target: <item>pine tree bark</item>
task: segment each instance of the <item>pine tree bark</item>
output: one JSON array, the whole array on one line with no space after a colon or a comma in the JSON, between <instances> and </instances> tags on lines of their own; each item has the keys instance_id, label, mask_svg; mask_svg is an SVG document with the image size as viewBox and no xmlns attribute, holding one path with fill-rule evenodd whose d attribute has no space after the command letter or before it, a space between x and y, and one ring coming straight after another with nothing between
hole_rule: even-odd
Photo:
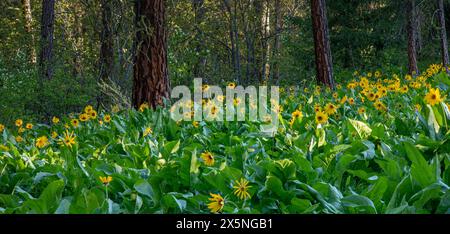
<instances>
[{"instance_id":1,"label":"pine tree bark","mask_svg":"<svg viewBox=\"0 0 450 234\"><path fill-rule=\"evenodd\" d=\"M168 76L167 57L167 34L165 26L165 9L164 0L142 0L135 2L135 8L137 28L136 39L136 50L134 68L133 91L133 106L137 108L143 103L147 103L154 109L158 106L164 105L164 99L169 99L170 85Z\"/></svg>"},{"instance_id":2,"label":"pine tree bark","mask_svg":"<svg viewBox=\"0 0 450 234\"><path fill-rule=\"evenodd\" d=\"M83 22L82 20L85 14L85 12L83 8L82 3L78 2L75 2L73 6L72 6L74 10L74 24L73 29L74 51L74 56L73 60L74 66L73 73L74 77L81 78L83 77L82 72L83 65L82 64L82 55L84 47L83 28Z\"/></svg>"},{"instance_id":3,"label":"pine tree bark","mask_svg":"<svg viewBox=\"0 0 450 234\"><path fill-rule=\"evenodd\" d=\"M449 72L449 64L450 62L448 48L448 42L447 37L446 26L444 8L444 4L443 0L437 0L438 8L438 13L440 30L441 48L442 62L444 67L446 68L447 72Z\"/></svg>"},{"instance_id":4,"label":"pine tree bark","mask_svg":"<svg viewBox=\"0 0 450 234\"><path fill-rule=\"evenodd\" d=\"M37 60L37 57L35 47L35 38L33 32L33 21L31 9L31 5L30 0L22 0L22 6L25 23L25 32L30 35L29 52L28 50L29 62L32 64L36 64Z\"/></svg>"},{"instance_id":5,"label":"pine tree bark","mask_svg":"<svg viewBox=\"0 0 450 234\"><path fill-rule=\"evenodd\" d=\"M332 59L329 36L329 32L326 11L326 4L325 0L311 0L311 8L313 27L314 40L315 50L315 59L317 76L317 80L319 84L323 84L328 86L334 88L335 84L333 76L333 66Z\"/></svg>"},{"instance_id":6,"label":"pine tree bark","mask_svg":"<svg viewBox=\"0 0 450 234\"><path fill-rule=\"evenodd\" d=\"M235 79L238 83L241 83L241 69L240 54L239 35L237 21L237 4L236 0L224 0L223 3L224 3L225 9L228 14L230 18L229 27L229 32L231 43L232 60ZM233 6L231 6L231 2L229 1L233 1Z\"/></svg>"},{"instance_id":7,"label":"pine tree bark","mask_svg":"<svg viewBox=\"0 0 450 234\"><path fill-rule=\"evenodd\" d=\"M114 67L114 47L112 28L112 4L111 0L101 0L101 4L102 14L101 12L102 31L100 37L101 37L100 54L100 78L102 81L106 81L112 78L113 71Z\"/></svg>"},{"instance_id":8,"label":"pine tree bark","mask_svg":"<svg viewBox=\"0 0 450 234\"><path fill-rule=\"evenodd\" d=\"M196 43L195 50L198 55L197 60L194 65L193 73L195 77L198 77L205 78L205 69L207 60L204 54L205 52L205 47L201 29L200 30L200 25L201 25L204 19L205 11L203 4L204 4L204 0L192 0L192 4L195 16L196 34Z\"/></svg>"},{"instance_id":9,"label":"pine tree bark","mask_svg":"<svg viewBox=\"0 0 450 234\"><path fill-rule=\"evenodd\" d=\"M55 4L55 0L42 0L42 7L41 30L41 41L40 62L41 75L43 79L52 79L53 75L52 61L53 57L53 39L54 27L55 15L54 10Z\"/></svg>"},{"instance_id":10,"label":"pine tree bark","mask_svg":"<svg viewBox=\"0 0 450 234\"><path fill-rule=\"evenodd\" d=\"M281 47L281 34L283 22L282 9L281 0L275 0L275 31L274 52L274 60L275 60L273 64L273 76L274 80L278 83L280 80L280 68L279 63Z\"/></svg>"},{"instance_id":11,"label":"pine tree bark","mask_svg":"<svg viewBox=\"0 0 450 234\"><path fill-rule=\"evenodd\" d=\"M415 5L415 0L407 0L407 24L408 46L408 50L409 74L419 75L419 72L417 60L417 25Z\"/></svg>"},{"instance_id":12,"label":"pine tree bark","mask_svg":"<svg viewBox=\"0 0 450 234\"><path fill-rule=\"evenodd\" d=\"M261 30L262 28L261 34L262 56L262 81L263 83L268 81L270 76L271 70L270 63L270 57L271 45L269 42L269 36L271 32L270 21L271 23L270 15L271 11L270 10L270 0L267 0L262 3L262 16L261 20L262 25Z\"/></svg>"}]
</instances>

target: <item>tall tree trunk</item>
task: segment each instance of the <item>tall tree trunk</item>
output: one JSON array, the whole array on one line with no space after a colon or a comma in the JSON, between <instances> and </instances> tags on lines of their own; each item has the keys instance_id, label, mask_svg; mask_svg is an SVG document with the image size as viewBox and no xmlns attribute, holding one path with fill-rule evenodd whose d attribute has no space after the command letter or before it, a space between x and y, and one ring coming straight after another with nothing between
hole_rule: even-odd
<instances>
[{"instance_id":1,"label":"tall tree trunk","mask_svg":"<svg viewBox=\"0 0 450 234\"><path fill-rule=\"evenodd\" d=\"M263 2L262 9L262 30L261 34L262 56L262 63L263 61L262 68L263 82L268 80L270 76L270 62L269 64L270 58L271 45L269 42L269 36L271 32L270 23L270 4L269 0Z\"/></svg>"},{"instance_id":2,"label":"tall tree trunk","mask_svg":"<svg viewBox=\"0 0 450 234\"><path fill-rule=\"evenodd\" d=\"M441 44L441 48L442 62L444 67L446 68L447 72L449 72L449 64L450 62L448 50L448 43L447 39L446 26L444 8L444 4L443 0L437 0L439 15L438 13L439 18L440 34Z\"/></svg>"},{"instance_id":3,"label":"tall tree trunk","mask_svg":"<svg viewBox=\"0 0 450 234\"><path fill-rule=\"evenodd\" d=\"M55 4L55 0L42 0L42 7L41 30L41 44L40 59L39 64L40 62L41 75L43 79L51 79L53 76L52 59L53 61L53 39L54 27L55 15L54 10Z\"/></svg>"},{"instance_id":4,"label":"tall tree trunk","mask_svg":"<svg viewBox=\"0 0 450 234\"><path fill-rule=\"evenodd\" d=\"M205 10L203 4L204 4L204 0L192 0L192 4L195 16L196 38L196 43L195 50L198 55L197 61L195 62L194 67L193 73L195 77L200 77L205 78L206 58L204 54L205 52L205 47L201 29L200 26L204 20Z\"/></svg>"},{"instance_id":5,"label":"tall tree trunk","mask_svg":"<svg viewBox=\"0 0 450 234\"><path fill-rule=\"evenodd\" d=\"M167 59L167 34L165 26L165 7L164 0L142 0L135 2L135 6L136 20L138 29L136 35L136 50L134 68L133 91L133 106L137 108L143 103L147 103L153 108L164 104L163 99L169 99L170 86L168 74Z\"/></svg>"},{"instance_id":6,"label":"tall tree trunk","mask_svg":"<svg viewBox=\"0 0 450 234\"><path fill-rule=\"evenodd\" d=\"M101 0L101 6L102 14L101 12L102 30L101 34L100 59L99 57L100 63L100 78L102 81L106 81L111 78L113 72L114 66L114 46L112 28L112 7L111 0Z\"/></svg>"},{"instance_id":7,"label":"tall tree trunk","mask_svg":"<svg viewBox=\"0 0 450 234\"><path fill-rule=\"evenodd\" d=\"M84 11L82 4L79 2L74 2L72 6L74 11L73 32L72 31L73 39L73 44L74 56L73 61L74 65L73 72L74 77L81 78L82 76L82 52L84 47L83 34L83 24L82 20L85 12Z\"/></svg>"},{"instance_id":8,"label":"tall tree trunk","mask_svg":"<svg viewBox=\"0 0 450 234\"><path fill-rule=\"evenodd\" d=\"M333 67L331 51L329 37L328 25L326 11L326 4L325 0L311 0L311 8L313 27L314 38L315 52L315 56L317 76L317 80L319 84L323 84L328 86L334 89L335 83L333 77Z\"/></svg>"},{"instance_id":9,"label":"tall tree trunk","mask_svg":"<svg viewBox=\"0 0 450 234\"><path fill-rule=\"evenodd\" d=\"M417 61L417 24L416 15L415 4L415 0L408 0L407 3L407 24L408 46L408 51L409 73L412 74L419 74L419 71Z\"/></svg>"},{"instance_id":10,"label":"tall tree trunk","mask_svg":"<svg viewBox=\"0 0 450 234\"><path fill-rule=\"evenodd\" d=\"M278 83L280 79L280 70L279 63L281 47L281 34L283 22L282 23L283 18L282 13L282 9L281 0L275 0L275 36L274 47L274 51L273 76L274 80Z\"/></svg>"},{"instance_id":11,"label":"tall tree trunk","mask_svg":"<svg viewBox=\"0 0 450 234\"><path fill-rule=\"evenodd\" d=\"M29 62L32 64L36 64L37 60L37 57L35 47L35 40L32 28L33 22L30 0L22 0L22 6L25 23L25 32L30 35L30 42L28 47L29 51L28 50Z\"/></svg>"},{"instance_id":12,"label":"tall tree trunk","mask_svg":"<svg viewBox=\"0 0 450 234\"><path fill-rule=\"evenodd\" d=\"M232 59L233 67L235 78L235 79L239 84L241 81L241 70L240 57L239 38L237 20L237 8L236 1L238 0L224 0L223 2L226 10L230 18L230 24L229 22L230 27L229 32L231 41ZM232 8L230 1L233 1L234 4Z\"/></svg>"},{"instance_id":13,"label":"tall tree trunk","mask_svg":"<svg viewBox=\"0 0 450 234\"><path fill-rule=\"evenodd\" d=\"M101 18L102 26L100 38L101 40L99 61L100 63L99 69L101 74L99 75L100 81L106 82L111 79L113 79L114 61L114 38L112 30L112 4L111 0L101 0ZM105 104L104 96L101 92L97 98L98 105Z\"/></svg>"}]
</instances>

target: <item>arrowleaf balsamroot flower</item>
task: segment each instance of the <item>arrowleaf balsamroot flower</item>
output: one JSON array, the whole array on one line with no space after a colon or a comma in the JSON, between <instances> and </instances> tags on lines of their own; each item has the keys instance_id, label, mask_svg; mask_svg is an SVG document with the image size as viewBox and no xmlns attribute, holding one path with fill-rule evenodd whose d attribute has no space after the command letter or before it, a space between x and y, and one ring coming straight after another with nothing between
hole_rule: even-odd
<instances>
[{"instance_id":1,"label":"arrowleaf balsamroot flower","mask_svg":"<svg viewBox=\"0 0 450 234\"><path fill-rule=\"evenodd\" d=\"M367 110L363 107L361 107L358 109L358 113L360 114L364 114L366 111Z\"/></svg>"},{"instance_id":2,"label":"arrowleaf balsamroot flower","mask_svg":"<svg viewBox=\"0 0 450 234\"><path fill-rule=\"evenodd\" d=\"M89 120L89 118L88 114L84 113L79 116L80 121L85 122Z\"/></svg>"},{"instance_id":3,"label":"arrowleaf balsamroot flower","mask_svg":"<svg viewBox=\"0 0 450 234\"><path fill-rule=\"evenodd\" d=\"M144 112L144 110L149 108L149 105L146 103L144 103L140 105L139 110L140 112Z\"/></svg>"},{"instance_id":4,"label":"arrowleaf balsamroot flower","mask_svg":"<svg viewBox=\"0 0 450 234\"><path fill-rule=\"evenodd\" d=\"M111 117L108 113L107 115L105 115L103 119L105 123L109 123L111 121Z\"/></svg>"},{"instance_id":5,"label":"arrowleaf balsamroot flower","mask_svg":"<svg viewBox=\"0 0 450 234\"><path fill-rule=\"evenodd\" d=\"M65 131L63 139L60 140L59 144L67 146L70 148L76 143L75 140L76 136L74 136L74 132L69 133L69 132L66 128L66 133Z\"/></svg>"},{"instance_id":6,"label":"arrowleaf balsamroot flower","mask_svg":"<svg viewBox=\"0 0 450 234\"><path fill-rule=\"evenodd\" d=\"M219 194L214 194L210 193L211 198L208 199L211 201L208 205L208 208L212 211L210 212L216 213L221 212L225 204L225 201L223 197Z\"/></svg>"},{"instance_id":7,"label":"arrowleaf balsamroot flower","mask_svg":"<svg viewBox=\"0 0 450 234\"><path fill-rule=\"evenodd\" d=\"M425 102L430 105L433 106L443 101L443 98L441 96L440 91L437 87L436 89L432 88L431 88L427 95L425 97Z\"/></svg>"},{"instance_id":8,"label":"arrowleaf balsamroot flower","mask_svg":"<svg viewBox=\"0 0 450 234\"><path fill-rule=\"evenodd\" d=\"M337 110L337 108L334 104L330 103L328 103L325 107L324 109L325 113L325 114L330 115L335 114Z\"/></svg>"},{"instance_id":9,"label":"arrowleaf balsamroot flower","mask_svg":"<svg viewBox=\"0 0 450 234\"><path fill-rule=\"evenodd\" d=\"M100 176L99 178L100 180L104 186L108 186L109 184L113 179L111 176L106 176L104 177Z\"/></svg>"},{"instance_id":10,"label":"arrowleaf balsamroot flower","mask_svg":"<svg viewBox=\"0 0 450 234\"><path fill-rule=\"evenodd\" d=\"M235 185L232 187L235 189L234 194L242 200L246 199L251 197L248 191L248 190L251 186L248 185L248 183L250 182L243 178L242 178L239 180L235 181Z\"/></svg>"},{"instance_id":11,"label":"arrowleaf balsamroot flower","mask_svg":"<svg viewBox=\"0 0 450 234\"><path fill-rule=\"evenodd\" d=\"M35 145L36 143L36 147L41 148L43 148L49 144L47 136L42 136L38 138L37 139Z\"/></svg>"},{"instance_id":12,"label":"arrowleaf balsamroot flower","mask_svg":"<svg viewBox=\"0 0 450 234\"><path fill-rule=\"evenodd\" d=\"M18 119L15 121L15 125L18 127L21 127L23 124L23 120L22 119Z\"/></svg>"},{"instance_id":13,"label":"arrowleaf balsamroot flower","mask_svg":"<svg viewBox=\"0 0 450 234\"><path fill-rule=\"evenodd\" d=\"M320 111L316 113L316 117L315 117L317 124L325 124L328 120L328 115L321 111Z\"/></svg>"},{"instance_id":14,"label":"arrowleaf balsamroot flower","mask_svg":"<svg viewBox=\"0 0 450 234\"><path fill-rule=\"evenodd\" d=\"M214 157L212 153L208 151L201 153L201 156L205 164L205 165L209 166L213 166L215 162L215 161Z\"/></svg>"},{"instance_id":15,"label":"arrowleaf balsamroot flower","mask_svg":"<svg viewBox=\"0 0 450 234\"><path fill-rule=\"evenodd\" d=\"M94 108L90 105L86 106L84 109L85 113L90 113L93 109Z\"/></svg>"},{"instance_id":16,"label":"arrowleaf balsamroot flower","mask_svg":"<svg viewBox=\"0 0 450 234\"><path fill-rule=\"evenodd\" d=\"M227 87L231 89L234 89L236 86L237 85L233 82L229 82L231 83L228 83Z\"/></svg>"},{"instance_id":17,"label":"arrowleaf balsamroot flower","mask_svg":"<svg viewBox=\"0 0 450 234\"><path fill-rule=\"evenodd\" d=\"M20 143L21 141L22 143L23 139L21 136L16 136L15 138L16 142Z\"/></svg>"},{"instance_id":18,"label":"arrowleaf balsamroot flower","mask_svg":"<svg viewBox=\"0 0 450 234\"><path fill-rule=\"evenodd\" d=\"M76 128L77 126L78 128L79 123L78 119L72 119L71 122L72 126Z\"/></svg>"},{"instance_id":19,"label":"arrowleaf balsamroot flower","mask_svg":"<svg viewBox=\"0 0 450 234\"><path fill-rule=\"evenodd\" d=\"M143 135L144 137L149 135L150 134L154 133L153 132L152 128L148 127L144 130Z\"/></svg>"},{"instance_id":20,"label":"arrowleaf balsamroot flower","mask_svg":"<svg viewBox=\"0 0 450 234\"><path fill-rule=\"evenodd\" d=\"M52 119L52 122L55 124L59 123L60 119L54 116Z\"/></svg>"},{"instance_id":21,"label":"arrowleaf balsamroot flower","mask_svg":"<svg viewBox=\"0 0 450 234\"><path fill-rule=\"evenodd\" d=\"M88 113L88 116L92 119L96 119L97 117L97 111L93 110L92 111Z\"/></svg>"},{"instance_id":22,"label":"arrowleaf balsamroot flower","mask_svg":"<svg viewBox=\"0 0 450 234\"><path fill-rule=\"evenodd\" d=\"M292 117L293 119L302 118L303 117L303 113L301 111L297 110L292 113Z\"/></svg>"}]
</instances>

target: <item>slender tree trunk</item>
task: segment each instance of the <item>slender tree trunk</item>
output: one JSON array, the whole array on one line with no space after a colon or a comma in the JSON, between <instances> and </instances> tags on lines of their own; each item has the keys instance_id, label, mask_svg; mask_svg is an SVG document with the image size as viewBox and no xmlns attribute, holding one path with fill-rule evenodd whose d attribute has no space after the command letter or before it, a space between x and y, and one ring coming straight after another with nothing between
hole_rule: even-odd
<instances>
[{"instance_id":1,"label":"slender tree trunk","mask_svg":"<svg viewBox=\"0 0 450 234\"><path fill-rule=\"evenodd\" d=\"M449 64L450 62L448 50L448 45L446 27L445 17L444 8L444 4L443 0L437 0L439 15L438 13L439 18L440 34L441 44L441 48L442 62L444 67L446 68L447 72L449 72Z\"/></svg>"},{"instance_id":2,"label":"slender tree trunk","mask_svg":"<svg viewBox=\"0 0 450 234\"><path fill-rule=\"evenodd\" d=\"M230 27L229 32L231 41L232 59L233 67L235 78L235 79L239 84L241 81L241 68L240 59L239 38L238 32L237 17L237 10L236 1L238 0L224 0L223 2L226 10L230 18ZM230 1L234 2L233 10Z\"/></svg>"},{"instance_id":3,"label":"slender tree trunk","mask_svg":"<svg viewBox=\"0 0 450 234\"><path fill-rule=\"evenodd\" d=\"M134 67L133 94L133 106L137 108L144 103L148 103L153 109L164 104L163 99L169 99L170 85L168 76L167 57L167 34L165 26L165 7L164 0L142 0L135 2L135 6L136 20L138 29L136 35L136 51Z\"/></svg>"},{"instance_id":4,"label":"slender tree trunk","mask_svg":"<svg viewBox=\"0 0 450 234\"><path fill-rule=\"evenodd\" d=\"M74 2L72 6L74 10L73 33L72 32L73 38L73 44L74 56L73 61L74 65L73 72L74 77L81 78L82 78L82 52L84 47L83 34L83 24L82 19L85 13L81 3L77 2Z\"/></svg>"},{"instance_id":5,"label":"slender tree trunk","mask_svg":"<svg viewBox=\"0 0 450 234\"><path fill-rule=\"evenodd\" d=\"M114 44L113 39L114 39L112 31L112 7L111 0L101 0L101 7L102 11L101 15L102 27L101 37L100 56L100 79L103 81L107 81L108 79L112 79L112 77L114 66Z\"/></svg>"},{"instance_id":6,"label":"slender tree trunk","mask_svg":"<svg viewBox=\"0 0 450 234\"><path fill-rule=\"evenodd\" d=\"M333 67L331 51L329 38L328 25L326 11L326 4L325 0L311 0L311 8L313 27L315 50L315 56L317 76L317 80L319 84L323 84L328 86L334 89L335 83L333 77Z\"/></svg>"},{"instance_id":7,"label":"slender tree trunk","mask_svg":"<svg viewBox=\"0 0 450 234\"><path fill-rule=\"evenodd\" d=\"M30 35L29 52L28 50L29 62L32 64L36 64L37 60L37 57L35 47L35 38L34 36L32 27L33 23L30 0L22 0L22 4L23 12L25 23L25 32Z\"/></svg>"},{"instance_id":8,"label":"slender tree trunk","mask_svg":"<svg viewBox=\"0 0 450 234\"><path fill-rule=\"evenodd\" d=\"M253 56L255 61L254 66L254 75L259 83L262 83L264 79L264 71L263 67L264 61L264 53L265 49L264 40L264 2L260 1L254 1L253 3L255 10L254 30L253 35L254 33L254 52Z\"/></svg>"},{"instance_id":9,"label":"slender tree trunk","mask_svg":"<svg viewBox=\"0 0 450 234\"><path fill-rule=\"evenodd\" d=\"M237 0L234 0L234 6L233 23L233 32L235 39L235 46L236 54L235 52L236 59L235 57L236 67L236 81L239 83L241 83L241 74L240 47L239 31L238 27L238 23L237 16L238 18L237 5Z\"/></svg>"},{"instance_id":10,"label":"slender tree trunk","mask_svg":"<svg viewBox=\"0 0 450 234\"><path fill-rule=\"evenodd\" d=\"M204 39L203 41L202 32L200 26L202 23L204 19L205 11L203 4L204 4L204 0L192 0L192 3L195 16L196 34L196 43L195 50L198 55L196 63L194 64L194 68L193 73L195 77L198 77L205 78L205 74L206 64L207 60L204 54L205 50Z\"/></svg>"},{"instance_id":11,"label":"slender tree trunk","mask_svg":"<svg viewBox=\"0 0 450 234\"><path fill-rule=\"evenodd\" d=\"M408 0L407 3L407 23L408 45L408 51L409 73L411 74L415 74L415 75L419 74L419 71L417 61L417 24L416 15L415 4L415 0Z\"/></svg>"},{"instance_id":12,"label":"slender tree trunk","mask_svg":"<svg viewBox=\"0 0 450 234\"><path fill-rule=\"evenodd\" d=\"M55 0L42 0L42 7L41 30L41 41L40 62L41 75L43 79L51 79L53 76L52 59L53 61L53 37L54 29L55 13L54 15Z\"/></svg>"},{"instance_id":13,"label":"slender tree trunk","mask_svg":"<svg viewBox=\"0 0 450 234\"><path fill-rule=\"evenodd\" d=\"M283 22L281 21L283 20L282 11L281 0L275 0L275 31L274 52L274 60L275 60L273 64L273 76L274 80L278 83L280 79L280 70L279 63L281 47L281 34Z\"/></svg>"},{"instance_id":14,"label":"slender tree trunk","mask_svg":"<svg viewBox=\"0 0 450 234\"><path fill-rule=\"evenodd\" d=\"M262 62L263 60L262 68L263 82L268 81L268 80L270 76L270 57L271 45L269 42L269 36L271 32L270 23L270 4L269 0L265 1L264 2L262 8L262 42Z\"/></svg>"},{"instance_id":15,"label":"slender tree trunk","mask_svg":"<svg viewBox=\"0 0 450 234\"><path fill-rule=\"evenodd\" d=\"M99 74L100 81L106 82L111 79L114 80L112 76L114 68L114 36L112 30L112 0L101 0L101 18L102 26L100 38L101 40L99 61L99 65L100 75ZM97 101L98 105L105 104L105 98L103 94L99 93L97 97ZM120 50L119 53L120 56Z\"/></svg>"}]
</instances>

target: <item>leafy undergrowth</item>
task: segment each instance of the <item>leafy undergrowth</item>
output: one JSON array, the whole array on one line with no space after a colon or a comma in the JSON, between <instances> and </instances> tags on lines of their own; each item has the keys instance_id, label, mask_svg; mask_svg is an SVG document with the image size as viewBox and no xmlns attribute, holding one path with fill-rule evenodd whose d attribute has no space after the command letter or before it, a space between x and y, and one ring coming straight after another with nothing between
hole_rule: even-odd
<instances>
[{"instance_id":1,"label":"leafy undergrowth","mask_svg":"<svg viewBox=\"0 0 450 234\"><path fill-rule=\"evenodd\" d=\"M273 138L260 134L260 122L174 122L167 109L150 110L144 105L139 111L114 109L111 113L98 113L89 106L81 114L53 119L52 125L28 124L22 120L16 120L16 127L7 128L0 124L0 213L262 213L450 213L450 174L449 107L444 100L449 92L450 80L438 65L432 65L425 74L414 78L379 73L359 75L355 73L348 83L338 86L336 92L318 87L311 87L295 94L286 89L279 107L273 107L281 110L279 131Z\"/></svg>"}]
</instances>

